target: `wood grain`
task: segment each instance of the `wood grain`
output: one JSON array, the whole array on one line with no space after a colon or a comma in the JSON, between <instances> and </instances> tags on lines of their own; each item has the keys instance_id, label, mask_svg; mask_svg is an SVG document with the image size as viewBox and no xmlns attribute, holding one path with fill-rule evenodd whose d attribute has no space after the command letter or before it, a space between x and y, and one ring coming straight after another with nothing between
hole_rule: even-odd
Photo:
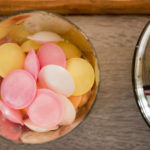
<instances>
[{"instance_id":1,"label":"wood grain","mask_svg":"<svg viewBox=\"0 0 150 150\"><path fill-rule=\"evenodd\" d=\"M88 35L96 50L97 56L98 57L101 69L101 85L100 90L97 97L97 100L92 110L89 115L83 123L69 134L64 137L51 142L39 145L33 145L15 144L0 137L0 150L60 150L58 149L65 150L86 150L84 149L91 150L150 150L150 130L142 118L135 101L132 89L131 74L131 70L132 58L137 40L145 24L150 18L150 16L82 16L66 17L73 21L77 25Z\"/></svg>"},{"instance_id":2,"label":"wood grain","mask_svg":"<svg viewBox=\"0 0 150 150\"><path fill-rule=\"evenodd\" d=\"M38 10L36 9L45 10L49 10L49 11L58 13L63 14L150 14L150 1L148 0L68 0L21 0L0 0L0 15L7 15L18 11L29 10Z\"/></svg>"}]
</instances>

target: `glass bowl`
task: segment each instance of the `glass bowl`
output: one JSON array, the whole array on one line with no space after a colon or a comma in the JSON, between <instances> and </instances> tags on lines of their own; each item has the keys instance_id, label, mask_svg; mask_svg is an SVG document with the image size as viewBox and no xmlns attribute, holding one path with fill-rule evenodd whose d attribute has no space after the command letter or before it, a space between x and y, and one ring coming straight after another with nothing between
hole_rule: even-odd
<instances>
[{"instance_id":1,"label":"glass bowl","mask_svg":"<svg viewBox=\"0 0 150 150\"><path fill-rule=\"evenodd\" d=\"M134 55L133 62L133 73L132 71L133 87L134 91L136 100L141 113L144 119L149 126L150 128L150 22L148 22L144 28L141 34L137 43Z\"/></svg>"},{"instance_id":2,"label":"glass bowl","mask_svg":"<svg viewBox=\"0 0 150 150\"><path fill-rule=\"evenodd\" d=\"M41 133L30 131L24 131L20 138L21 140L17 142L34 144L39 143L47 142L56 139L65 135L71 131L84 120L91 108L95 100L98 89L99 83L99 70L97 60L96 58L94 49L88 38L83 33L80 29L68 20L61 16L53 13L42 11L28 11L30 12L18 13L18 14L3 18L1 22L0 23L0 27L8 28L10 27L9 23L15 21L19 21L19 23L21 23L25 20L27 15L28 16L32 17L28 23L25 27L29 32L34 33L38 32L39 31L51 31L57 33L63 37L65 39L70 41L78 47L79 47L82 52L84 56L90 63L93 67L95 72L95 81L91 91L91 94L87 102L84 106L79 109L75 120L71 125L66 126L62 126L58 129L54 131L44 132L46 133ZM21 22L19 18L24 18Z\"/></svg>"}]
</instances>

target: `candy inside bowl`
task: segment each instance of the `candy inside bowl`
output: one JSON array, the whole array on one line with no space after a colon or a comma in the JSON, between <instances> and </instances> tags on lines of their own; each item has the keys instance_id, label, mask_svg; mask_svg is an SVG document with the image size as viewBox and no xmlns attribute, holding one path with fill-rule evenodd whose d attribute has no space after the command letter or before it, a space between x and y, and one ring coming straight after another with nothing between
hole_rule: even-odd
<instances>
[{"instance_id":1,"label":"candy inside bowl","mask_svg":"<svg viewBox=\"0 0 150 150\"><path fill-rule=\"evenodd\" d=\"M80 123L85 117L91 108L96 96L99 82L99 72L96 57L91 45L83 33L71 23L61 17L54 14L41 11L34 11L14 16L2 21L0 24L0 33L2 33L0 37L0 74L2 82L1 81L0 120L0 135L13 141L33 144L47 142L58 138L68 133ZM13 134L17 134L14 138Z\"/></svg>"}]
</instances>

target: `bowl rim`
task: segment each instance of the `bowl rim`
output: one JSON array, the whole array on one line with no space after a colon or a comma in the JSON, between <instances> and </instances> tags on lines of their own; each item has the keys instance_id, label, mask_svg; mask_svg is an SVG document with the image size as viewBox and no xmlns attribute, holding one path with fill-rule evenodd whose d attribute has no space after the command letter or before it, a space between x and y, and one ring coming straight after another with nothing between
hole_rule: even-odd
<instances>
[{"instance_id":1,"label":"bowl rim","mask_svg":"<svg viewBox=\"0 0 150 150\"><path fill-rule=\"evenodd\" d=\"M78 124L71 130L65 134L57 138L50 141L48 141L40 143L35 143L35 144L19 142L10 140L2 136L0 136L2 138L7 141L9 141L13 143L16 143L20 145L36 145L34 144L38 145L41 144L54 142L61 139L61 138L65 138L67 136L72 132L74 132L77 128L78 127L85 121L91 112L98 98L98 93L100 93L100 91L101 87L100 89L101 84L100 86L101 80L101 73L100 62L98 56L97 56L95 48L87 35L87 34L80 29L80 27L79 27L74 23L64 16L70 16L68 15L61 15L57 13L52 12L48 10L45 10L37 9L35 10L27 10L19 11L9 14L11 15L1 16L0 18L0 22L13 16L14 16L25 13L43 12L45 12L49 14L51 14L60 18L64 20L69 23L79 31L87 41L88 42L90 46L93 51L95 57L98 70L98 78L96 94L93 102L90 109L89 110L83 119L83 120L80 121L79 124Z\"/></svg>"},{"instance_id":2,"label":"bowl rim","mask_svg":"<svg viewBox=\"0 0 150 150\"><path fill-rule=\"evenodd\" d=\"M147 116L145 112L145 109L142 104L143 103L141 99L139 99L136 88L136 82L135 75L136 75L135 71L136 67L135 69L137 56L139 50L141 46L141 41L142 41L145 34L148 28L150 28L150 21L148 21L142 30L139 37L137 42L136 45L133 56L132 63L132 68L131 72L132 80L132 87L136 103L142 117L144 121L145 121L149 128L150 128L150 121ZM145 45L147 45L148 41L147 40ZM148 37L149 36L150 38L150 32L149 35L145 37Z\"/></svg>"}]
</instances>

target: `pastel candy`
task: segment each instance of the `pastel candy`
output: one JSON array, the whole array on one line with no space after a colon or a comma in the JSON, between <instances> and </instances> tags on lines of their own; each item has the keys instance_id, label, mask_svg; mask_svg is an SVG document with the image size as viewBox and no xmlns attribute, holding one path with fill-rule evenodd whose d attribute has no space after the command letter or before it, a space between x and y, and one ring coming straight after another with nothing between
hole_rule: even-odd
<instances>
[{"instance_id":1,"label":"pastel candy","mask_svg":"<svg viewBox=\"0 0 150 150\"><path fill-rule=\"evenodd\" d=\"M24 42L21 46L21 48L22 48L24 52L28 52L32 49L34 49L36 52L41 46L42 45L36 42L31 40L28 40Z\"/></svg>"},{"instance_id":2,"label":"pastel candy","mask_svg":"<svg viewBox=\"0 0 150 150\"><path fill-rule=\"evenodd\" d=\"M33 101L36 94L36 83L34 79L31 74L26 71L22 70L16 70L7 75L3 81L2 80L1 91L1 95L3 100L7 105L8 106L15 109L22 109L30 105Z\"/></svg>"},{"instance_id":3,"label":"pastel candy","mask_svg":"<svg viewBox=\"0 0 150 150\"><path fill-rule=\"evenodd\" d=\"M58 95L51 91L47 89L40 89L39 91L38 89L37 95L33 103L28 107L27 112L30 119L33 123L42 128L50 128L55 126L59 124L62 118L63 112L63 105Z\"/></svg>"},{"instance_id":4,"label":"pastel candy","mask_svg":"<svg viewBox=\"0 0 150 150\"><path fill-rule=\"evenodd\" d=\"M68 71L62 67L61 66L53 65L48 65L44 67L40 70L38 78L39 84L43 87L48 88L56 92L66 96L68 97L68 96L72 95L73 91L74 93L75 86L74 81L72 77Z\"/></svg>"},{"instance_id":5,"label":"pastel candy","mask_svg":"<svg viewBox=\"0 0 150 150\"><path fill-rule=\"evenodd\" d=\"M33 123L30 119L28 119L24 121L25 126L26 126L33 131L38 132L47 132L51 130L55 130L58 129L58 126L56 126L49 128L42 128Z\"/></svg>"},{"instance_id":6,"label":"pastel candy","mask_svg":"<svg viewBox=\"0 0 150 150\"><path fill-rule=\"evenodd\" d=\"M57 34L53 32L43 31L39 31L41 32L38 32L31 36L28 36L28 39L41 43L54 42L62 41L63 39Z\"/></svg>"},{"instance_id":7,"label":"pastel candy","mask_svg":"<svg viewBox=\"0 0 150 150\"><path fill-rule=\"evenodd\" d=\"M91 92L91 90L86 93L82 95L82 97L81 101L79 105L79 107L81 107L85 105L89 99Z\"/></svg>"},{"instance_id":8,"label":"pastel candy","mask_svg":"<svg viewBox=\"0 0 150 150\"><path fill-rule=\"evenodd\" d=\"M67 99L69 99L73 105L76 110L81 102L82 98L82 96L71 96Z\"/></svg>"},{"instance_id":9,"label":"pastel candy","mask_svg":"<svg viewBox=\"0 0 150 150\"><path fill-rule=\"evenodd\" d=\"M58 124L63 125L67 125L72 124L75 119L76 115L76 111L74 107L70 101L68 101L70 100L65 97L61 95L60 95L62 102L64 105L64 114L62 119L60 123Z\"/></svg>"},{"instance_id":10,"label":"pastel candy","mask_svg":"<svg viewBox=\"0 0 150 150\"><path fill-rule=\"evenodd\" d=\"M1 112L0 113L0 135L11 140L18 141L22 134L22 129L21 125L17 124L15 124L11 122L4 118Z\"/></svg>"},{"instance_id":11,"label":"pastel candy","mask_svg":"<svg viewBox=\"0 0 150 150\"><path fill-rule=\"evenodd\" d=\"M34 50L32 49L33 50L29 50L31 51L27 54L24 65L24 69L30 73L31 73L31 74L35 79L36 81L39 72L40 70L40 66L38 58Z\"/></svg>"},{"instance_id":12,"label":"pastel candy","mask_svg":"<svg viewBox=\"0 0 150 150\"><path fill-rule=\"evenodd\" d=\"M75 90L73 94L73 96L78 96L83 94L89 91L92 87L94 83L95 75L94 76L94 71L91 65L88 61L81 58L71 58L73 59L69 59L67 63L67 67L68 73L69 71L72 76L75 82Z\"/></svg>"},{"instance_id":13,"label":"pastel candy","mask_svg":"<svg viewBox=\"0 0 150 150\"><path fill-rule=\"evenodd\" d=\"M0 110L5 117L9 120L15 123L18 123L23 125L23 122L21 114L19 110L17 110L7 107L1 100L0 103Z\"/></svg>"},{"instance_id":14,"label":"pastel candy","mask_svg":"<svg viewBox=\"0 0 150 150\"><path fill-rule=\"evenodd\" d=\"M0 74L3 78L4 77L9 73L17 69L22 69L24 65L25 54L24 53L22 50L17 44L13 43L7 43L0 46Z\"/></svg>"},{"instance_id":15,"label":"pastel candy","mask_svg":"<svg viewBox=\"0 0 150 150\"><path fill-rule=\"evenodd\" d=\"M11 27L8 35L10 38L11 39L14 41L18 42L17 43L21 44L26 40L29 35L32 35L27 31L26 31L23 25L24 24L17 24Z\"/></svg>"},{"instance_id":16,"label":"pastel candy","mask_svg":"<svg viewBox=\"0 0 150 150\"><path fill-rule=\"evenodd\" d=\"M81 52L76 46L71 43L67 41L60 41L62 42L58 42L57 45L61 47L64 52L67 59L79 57L81 57L82 53Z\"/></svg>"},{"instance_id":17,"label":"pastel candy","mask_svg":"<svg viewBox=\"0 0 150 150\"><path fill-rule=\"evenodd\" d=\"M45 44L41 47L39 49L37 54L38 56L41 68L45 66L50 64L59 65L63 67L66 67L66 60L65 55L63 51L60 47L53 43L47 43Z\"/></svg>"}]
</instances>

